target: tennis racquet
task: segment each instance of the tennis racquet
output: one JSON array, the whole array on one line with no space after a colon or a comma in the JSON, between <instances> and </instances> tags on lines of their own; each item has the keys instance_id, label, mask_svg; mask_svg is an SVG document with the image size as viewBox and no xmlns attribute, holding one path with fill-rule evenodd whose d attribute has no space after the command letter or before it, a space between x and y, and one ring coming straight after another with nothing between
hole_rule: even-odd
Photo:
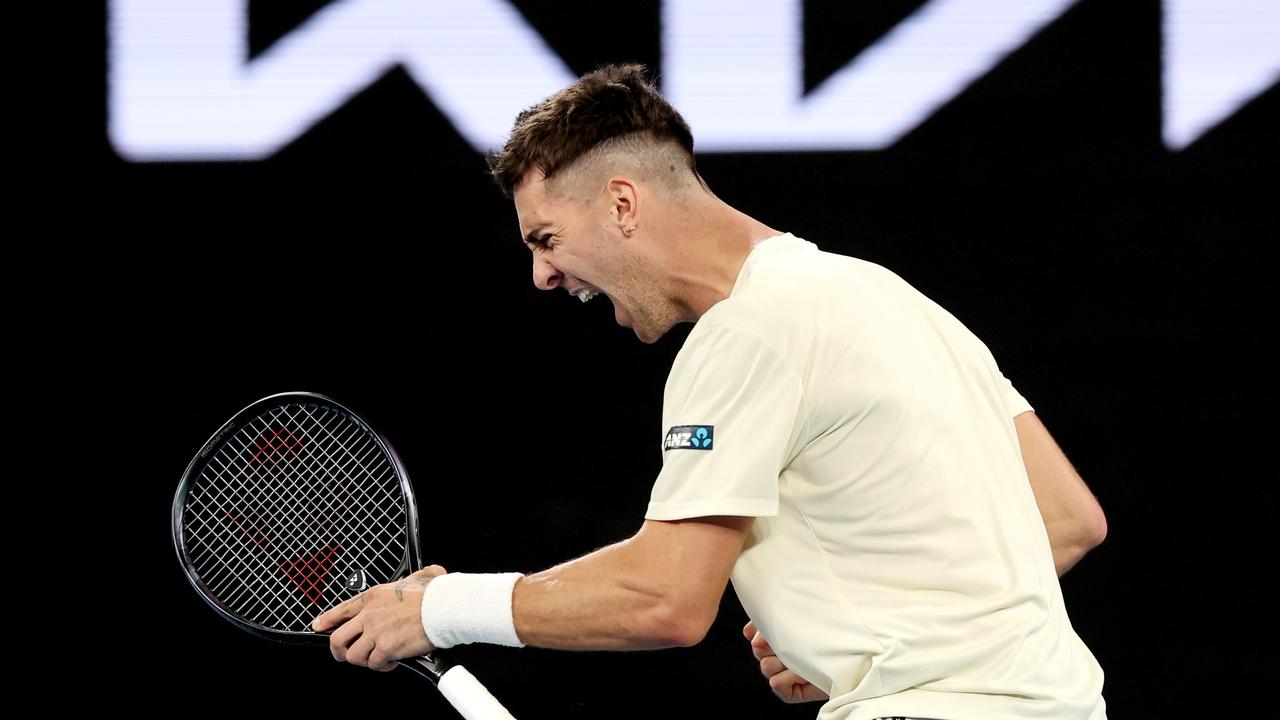
<instances>
[{"instance_id":1,"label":"tennis racquet","mask_svg":"<svg viewBox=\"0 0 1280 720\"><path fill-rule=\"evenodd\" d=\"M310 630L312 618L370 586L397 580L420 568L417 512L410 480L391 444L356 414L332 399L313 393L295 392L272 395L245 407L211 436L186 469L175 495L172 512L174 547L189 582L208 605L237 627L269 640L306 645L328 645L328 634ZM512 716L466 669L438 651L425 656L400 659L397 664L430 679L466 720L512 720Z\"/></svg>"}]
</instances>

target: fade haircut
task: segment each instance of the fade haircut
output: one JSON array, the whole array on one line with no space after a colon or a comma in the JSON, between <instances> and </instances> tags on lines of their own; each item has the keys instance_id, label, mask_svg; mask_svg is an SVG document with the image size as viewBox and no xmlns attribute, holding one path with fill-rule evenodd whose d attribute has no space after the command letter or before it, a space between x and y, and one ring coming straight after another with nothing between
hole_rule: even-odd
<instances>
[{"instance_id":1,"label":"fade haircut","mask_svg":"<svg viewBox=\"0 0 1280 720\"><path fill-rule=\"evenodd\" d=\"M586 155L617 149L634 151L637 143L668 145L674 143L685 167L698 179L693 153L693 138L688 124L645 78L645 66L638 64L606 66L584 75L572 84L518 115L510 136L502 148L491 153L487 158L489 170L504 194L509 198L530 170L538 169L548 181Z\"/></svg>"}]
</instances>

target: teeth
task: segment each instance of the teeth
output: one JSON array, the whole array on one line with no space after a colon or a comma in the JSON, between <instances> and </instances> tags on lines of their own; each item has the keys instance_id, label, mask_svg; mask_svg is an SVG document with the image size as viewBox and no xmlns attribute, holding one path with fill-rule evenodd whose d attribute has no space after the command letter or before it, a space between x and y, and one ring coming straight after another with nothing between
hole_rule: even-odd
<instances>
[{"instance_id":1,"label":"teeth","mask_svg":"<svg viewBox=\"0 0 1280 720\"><path fill-rule=\"evenodd\" d=\"M592 299L597 293L589 289L582 289L577 295L581 302L585 303Z\"/></svg>"}]
</instances>

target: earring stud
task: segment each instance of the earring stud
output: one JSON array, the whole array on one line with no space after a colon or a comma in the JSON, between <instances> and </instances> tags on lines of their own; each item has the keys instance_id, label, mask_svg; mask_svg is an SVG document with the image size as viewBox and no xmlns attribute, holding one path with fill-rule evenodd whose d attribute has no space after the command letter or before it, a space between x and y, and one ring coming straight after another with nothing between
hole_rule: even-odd
<instances>
[{"instance_id":1,"label":"earring stud","mask_svg":"<svg viewBox=\"0 0 1280 720\"><path fill-rule=\"evenodd\" d=\"M637 228L636 224L631 226L627 228L626 228L625 232L628 233L634 232Z\"/></svg>"}]
</instances>

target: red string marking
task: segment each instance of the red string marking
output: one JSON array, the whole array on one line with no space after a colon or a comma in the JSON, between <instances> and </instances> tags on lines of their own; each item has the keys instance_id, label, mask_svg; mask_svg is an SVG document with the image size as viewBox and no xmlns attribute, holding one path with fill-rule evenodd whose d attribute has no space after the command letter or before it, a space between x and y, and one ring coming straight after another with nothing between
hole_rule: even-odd
<instances>
[{"instance_id":1,"label":"red string marking","mask_svg":"<svg viewBox=\"0 0 1280 720\"><path fill-rule=\"evenodd\" d=\"M251 458L253 462L265 463L269 461L273 462L283 455L288 454L297 454L304 444L288 427L281 426L262 434L255 443L255 451Z\"/></svg>"},{"instance_id":2,"label":"red string marking","mask_svg":"<svg viewBox=\"0 0 1280 720\"><path fill-rule=\"evenodd\" d=\"M246 516L238 516L230 511L224 511L229 518L248 536L250 540L260 547L265 549L264 543L269 539L267 535L261 531L255 526L250 518Z\"/></svg>"},{"instance_id":3,"label":"red string marking","mask_svg":"<svg viewBox=\"0 0 1280 720\"><path fill-rule=\"evenodd\" d=\"M302 556L294 561L281 561L281 570L305 597L314 605L320 606L323 598L323 583L333 570L333 559L339 550L335 544L311 554Z\"/></svg>"}]
</instances>

